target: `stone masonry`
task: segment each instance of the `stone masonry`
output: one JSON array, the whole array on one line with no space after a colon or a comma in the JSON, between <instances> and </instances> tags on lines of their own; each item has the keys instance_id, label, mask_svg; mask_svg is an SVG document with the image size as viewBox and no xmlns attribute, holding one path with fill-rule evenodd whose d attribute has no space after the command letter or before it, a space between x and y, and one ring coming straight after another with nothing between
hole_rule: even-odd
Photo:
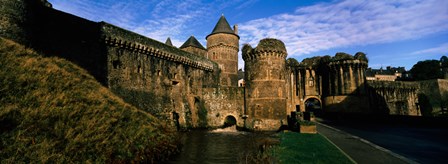
<instances>
[{"instance_id":1,"label":"stone masonry","mask_svg":"<svg viewBox=\"0 0 448 164\"><path fill-rule=\"evenodd\" d=\"M429 88L424 90L426 94L432 93L429 82L420 84L411 82L366 83L365 72L368 62L364 53L358 53L353 56L345 53L337 53L334 57L326 56L309 58L299 62L292 59L286 59L287 53L284 43L280 40L268 38L261 40L255 48L245 44L242 50L242 55L245 62L245 86L238 86L238 63L239 41L238 29L236 25L232 28L224 16L220 17L215 27L206 38L207 42L206 49L193 35L179 48L173 47L169 39L166 44L103 22L94 22L53 9L49 3L44 0L0 0L0 36L21 43L49 56L56 56L67 59L84 68L100 82L129 103L147 112L172 123L180 128L216 128L236 121L236 126L254 130L276 130L282 125L287 124L286 118L292 112L340 113L422 115L419 111L419 86ZM446 89L445 82L438 82L438 88ZM436 91L440 97L446 97L445 92Z\"/></svg>"}]
</instances>

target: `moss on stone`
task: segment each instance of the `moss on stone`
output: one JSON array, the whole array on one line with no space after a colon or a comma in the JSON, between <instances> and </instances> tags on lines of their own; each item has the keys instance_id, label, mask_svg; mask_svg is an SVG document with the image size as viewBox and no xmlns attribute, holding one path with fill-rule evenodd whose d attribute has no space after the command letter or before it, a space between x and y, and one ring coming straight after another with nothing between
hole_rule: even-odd
<instances>
[{"instance_id":1,"label":"moss on stone","mask_svg":"<svg viewBox=\"0 0 448 164\"><path fill-rule=\"evenodd\" d=\"M361 52L357 52L354 56L354 58L359 60L368 62L368 59L365 53Z\"/></svg>"},{"instance_id":2,"label":"moss on stone","mask_svg":"<svg viewBox=\"0 0 448 164\"><path fill-rule=\"evenodd\" d=\"M260 41L256 48L255 47L255 51L275 51L286 52L286 48L283 42L277 39L270 38L266 38L261 40Z\"/></svg>"},{"instance_id":3,"label":"moss on stone","mask_svg":"<svg viewBox=\"0 0 448 164\"><path fill-rule=\"evenodd\" d=\"M351 55L343 52L339 52L331 59L334 61L348 60L352 60L355 58Z\"/></svg>"}]
</instances>

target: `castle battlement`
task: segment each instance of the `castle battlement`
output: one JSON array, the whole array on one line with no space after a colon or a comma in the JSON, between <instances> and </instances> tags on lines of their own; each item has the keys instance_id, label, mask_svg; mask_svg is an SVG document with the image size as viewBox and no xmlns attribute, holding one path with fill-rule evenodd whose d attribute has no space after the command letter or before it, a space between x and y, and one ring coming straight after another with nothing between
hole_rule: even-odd
<instances>
[{"instance_id":1,"label":"castle battlement","mask_svg":"<svg viewBox=\"0 0 448 164\"><path fill-rule=\"evenodd\" d=\"M379 113L411 115L418 115L416 107L418 87L411 83L366 83L365 73L368 63L366 55L360 51L353 56L345 53L338 53L333 57L327 56L305 59L300 63L293 59L287 64L287 52L284 42L271 38L262 39L255 48L247 44L242 47L242 56L245 62L244 82L245 86L238 86L238 66L239 38L237 26L232 29L224 16L221 16L213 31L206 37L207 43L206 49L192 35L179 49L171 45L169 38L166 44L110 24L103 22L95 22L53 9L43 0L0 0L0 26L0 36L17 41L49 56L57 56L69 60L85 69L104 85L129 103L160 118L174 123L179 127L191 128L200 127L218 127L231 122L241 127L256 130L276 130L287 123L286 119L289 113L309 111L319 112L366 113ZM436 82L440 86L448 86L448 83ZM425 85L432 90L434 83Z\"/></svg>"},{"instance_id":2,"label":"castle battlement","mask_svg":"<svg viewBox=\"0 0 448 164\"><path fill-rule=\"evenodd\" d=\"M286 47L285 47L284 43L279 40L270 38L265 38L267 39L262 39L257 46L257 47L253 48L249 45L248 44L244 45L243 49L242 50L242 56L245 61L260 59L264 59L270 57L286 59L287 55Z\"/></svg>"},{"instance_id":3,"label":"castle battlement","mask_svg":"<svg viewBox=\"0 0 448 164\"><path fill-rule=\"evenodd\" d=\"M150 55L163 59L170 61L181 63L187 65L200 69L207 71L213 71L213 64L209 63L199 62L184 56L180 56L180 55L162 51L159 49L154 48L143 45L139 43L132 42L128 42L128 41L115 38L108 37L104 39L104 43L109 46L113 46L128 50L128 51L137 52L143 54Z\"/></svg>"}]
</instances>

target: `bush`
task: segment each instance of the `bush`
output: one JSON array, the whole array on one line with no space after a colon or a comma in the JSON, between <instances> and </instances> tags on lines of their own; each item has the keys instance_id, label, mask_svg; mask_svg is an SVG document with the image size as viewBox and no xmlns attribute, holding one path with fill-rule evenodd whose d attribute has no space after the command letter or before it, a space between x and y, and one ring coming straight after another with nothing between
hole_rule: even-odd
<instances>
[{"instance_id":1,"label":"bush","mask_svg":"<svg viewBox=\"0 0 448 164\"><path fill-rule=\"evenodd\" d=\"M314 122L306 120L300 120L299 121L298 120L296 124L298 125L307 126L317 125L314 123Z\"/></svg>"}]
</instances>

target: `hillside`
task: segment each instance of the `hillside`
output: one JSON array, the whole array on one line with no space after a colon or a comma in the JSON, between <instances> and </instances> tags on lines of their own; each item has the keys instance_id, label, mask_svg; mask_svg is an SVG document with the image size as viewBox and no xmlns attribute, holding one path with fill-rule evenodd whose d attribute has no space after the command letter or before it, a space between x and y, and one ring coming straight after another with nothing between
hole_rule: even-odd
<instances>
[{"instance_id":1,"label":"hillside","mask_svg":"<svg viewBox=\"0 0 448 164\"><path fill-rule=\"evenodd\" d=\"M152 161L164 158L175 151L175 131L169 126L162 123L154 117L128 104L101 85L90 75L84 70L68 61L57 58L46 58L11 41L0 38L0 153L0 159L4 162L8 163L20 161L28 163L43 162L69 163L74 162L108 162Z\"/></svg>"}]
</instances>

